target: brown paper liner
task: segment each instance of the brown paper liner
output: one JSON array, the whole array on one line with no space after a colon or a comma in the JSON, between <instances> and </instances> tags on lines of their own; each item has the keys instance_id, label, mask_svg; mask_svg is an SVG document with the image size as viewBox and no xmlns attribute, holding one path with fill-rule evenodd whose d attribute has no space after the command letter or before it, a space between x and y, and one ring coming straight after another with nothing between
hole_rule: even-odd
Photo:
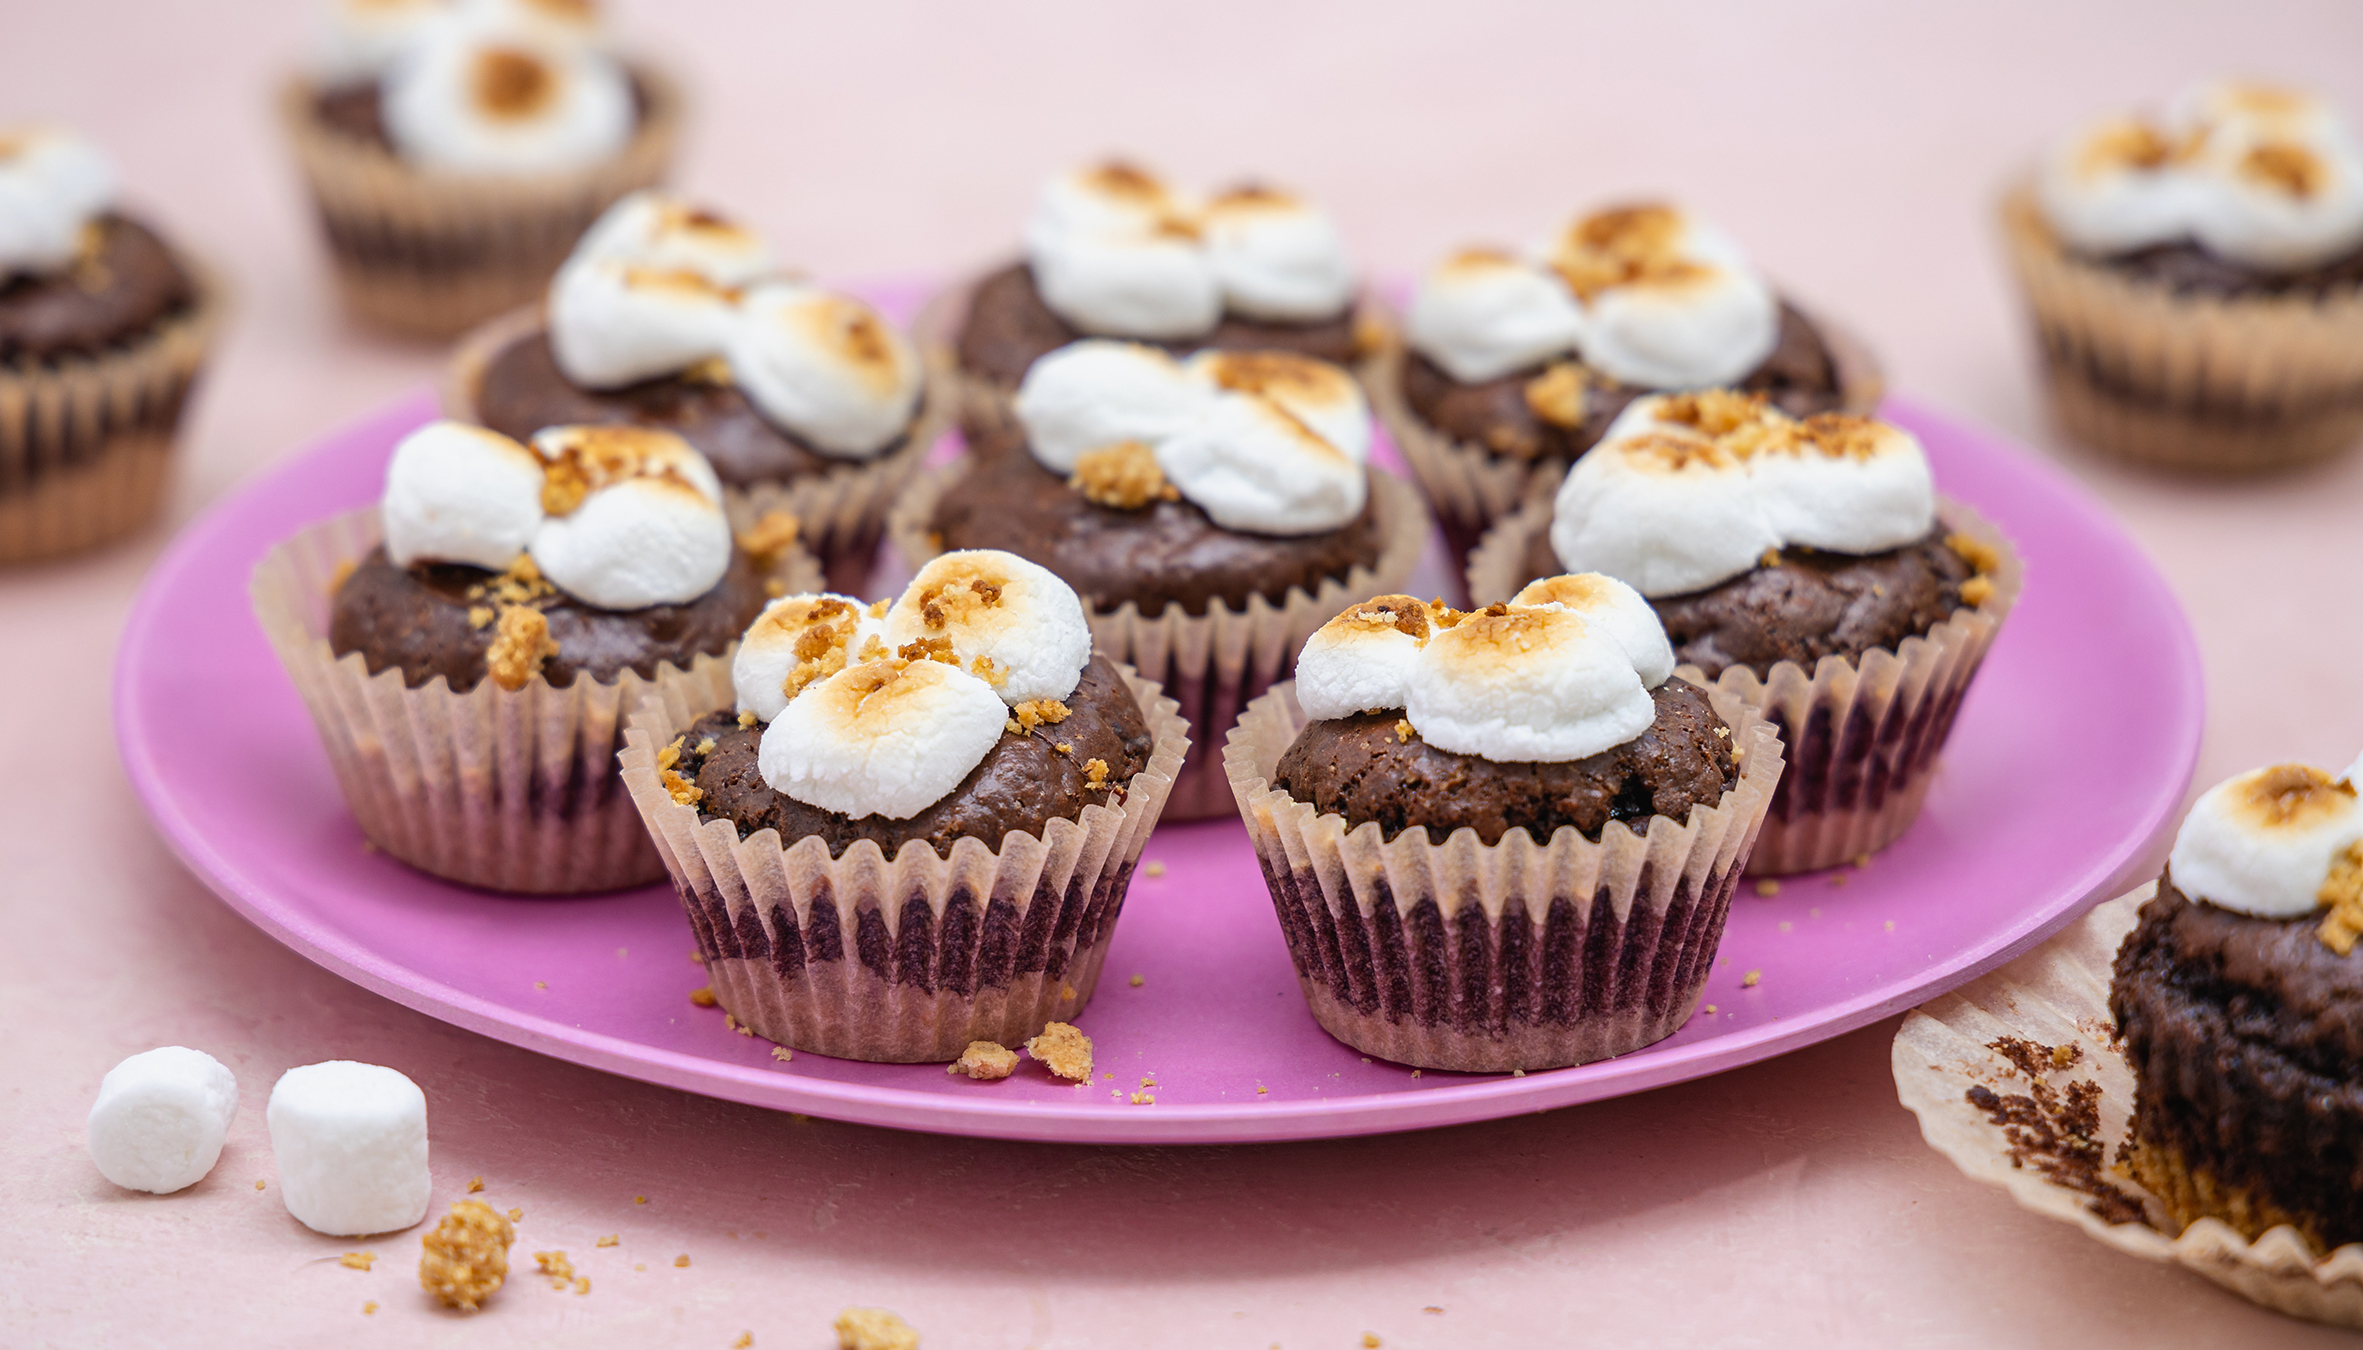
<instances>
[{"instance_id":1,"label":"brown paper liner","mask_svg":"<svg viewBox=\"0 0 2363 1350\"><path fill-rule=\"evenodd\" d=\"M0 364L0 565L58 556L124 537L154 518L169 476L170 452L186 400L219 325L225 303L222 284L202 265L181 254L177 259L192 283L192 300L185 310L159 321L150 332L100 355Z\"/></svg>"},{"instance_id":2,"label":"brown paper liner","mask_svg":"<svg viewBox=\"0 0 2363 1350\"><path fill-rule=\"evenodd\" d=\"M2052 1094L2078 1081L2097 1085L2101 1141L2116 1160L2116 1142L2127 1137L2135 1096L2134 1074L2117 1040L2108 1005L2113 959L2155 886L2146 886L2095 908L2063 934L2004 968L1908 1015L1893 1041L1892 1068L1901 1102L1918 1117L1925 1140L1973 1179L2005 1187L2022 1207L2076 1224L2106 1245L2143 1259L2185 1266L2266 1307L2296 1317L2363 1330L2363 1244L2348 1244L2322 1257L2290 1226L2276 1227L2251 1243L2222 1221L2206 1217L2173 1234L2174 1225L2157 1197L2114 1169L2096 1181L2145 1212L2143 1222L2112 1222L2094 1209L2095 1197L2014 1156L2003 1129L1966 1098L1972 1087L1985 1087L2003 1096L2031 1094L2028 1076L1989 1046L2005 1036L2080 1051L2070 1067L2043 1075Z\"/></svg>"},{"instance_id":3,"label":"brown paper liner","mask_svg":"<svg viewBox=\"0 0 2363 1350\"><path fill-rule=\"evenodd\" d=\"M1293 585L1278 605L1256 594L1242 607L1212 602L1204 615L1188 615L1180 604L1168 604L1157 618L1144 617L1130 600L1114 611L1087 607L1096 647L1156 678L1186 717L1194 743L1172 791L1166 814L1177 821L1227 816L1234 805L1220 761L1220 739L1244 708L1274 683L1291 677L1297 655L1312 632L1348 606L1376 595L1401 591L1424 550L1431 532L1430 519L1415 490L1395 476L1374 468L1369 477L1380 520L1382 551L1374 566L1352 568L1344 579L1325 579L1315 594ZM972 461L965 456L912 482L889 514L888 534L909 567L915 571L944 550L932 529L937 503L964 478Z\"/></svg>"},{"instance_id":4,"label":"brown paper liner","mask_svg":"<svg viewBox=\"0 0 2363 1350\"><path fill-rule=\"evenodd\" d=\"M2036 330L2056 417L2074 439L2124 457L2184 469L2239 473L2273 469L2327 457L2363 441L2363 286L2351 285L2326 296L2213 296L2181 293L2069 255L2045 224L2027 186L2011 190L2000 208L2004 243Z\"/></svg>"},{"instance_id":5,"label":"brown paper liner","mask_svg":"<svg viewBox=\"0 0 2363 1350\"><path fill-rule=\"evenodd\" d=\"M875 841L857 841L835 859L817 835L789 842L769 827L742 839L735 824L674 801L659 780L654 755L703 715L733 702L727 679L717 688L667 674L629 720L621 774L688 912L718 1002L757 1035L810 1052L876 1063L955 1060L973 1040L1016 1046L1054 1020L1072 1020L1089 1003L1142 846L1158 819L1189 743L1183 721L1155 684L1124 666L1121 671L1155 738L1148 766L1133 776L1119 806L1090 802L1075 817L1052 820L1039 837L1013 830L996 843L965 835L941 858L925 841L906 841L890 861Z\"/></svg>"},{"instance_id":6,"label":"brown paper liner","mask_svg":"<svg viewBox=\"0 0 2363 1350\"><path fill-rule=\"evenodd\" d=\"M416 868L467 885L512 892L571 894L646 884L663 876L663 866L614 770L625 718L652 682L627 669L610 683L583 677L560 689L538 675L515 692L487 679L456 695L442 676L411 689L396 666L370 676L359 652L337 658L326 638L333 589L344 566L364 558L383 538L378 512L373 506L311 526L273 549L256 567L249 589L258 620L307 705L355 820L373 845ZM731 695L731 652L697 657L686 673L667 663L658 667L726 700ZM793 591L818 588L819 570L809 557L795 549L774 568L774 578Z\"/></svg>"},{"instance_id":7,"label":"brown paper liner","mask_svg":"<svg viewBox=\"0 0 2363 1350\"><path fill-rule=\"evenodd\" d=\"M944 433L956 408L955 396L930 367L921 400L901 446L872 460L836 462L824 471L786 482L725 486L726 506L735 529L743 529L768 510L785 509L800 521L799 543L820 561L830 588L859 596L867 589L891 504ZM443 381L443 403L448 417L481 425L480 395L485 369L506 347L544 327L543 305L538 300L489 320L467 334L455 349Z\"/></svg>"},{"instance_id":8,"label":"brown paper liner","mask_svg":"<svg viewBox=\"0 0 2363 1350\"><path fill-rule=\"evenodd\" d=\"M1975 607L1963 607L1925 635L1908 638L1894 651L1874 648L1855 663L1836 656L1822 658L1810 676L1796 662L1778 662L1764 681L1745 666L1728 667L1716 685L1762 710L1780 730L1789 764L1747 869L1756 875L1818 870L1883 849L1916 820L1963 697L2023 585L2024 567L2009 540L1974 510L1941 497L1937 516L1949 532L1963 533L1994 548L2002 558L1991 597ZM1527 583L1522 564L1536 534L1549 529L1554 502L1540 497L1491 530L1470 558L1467 579L1474 603L1507 600ZM1696 666L1681 670L1700 684L1707 682Z\"/></svg>"},{"instance_id":9,"label":"brown paper liner","mask_svg":"<svg viewBox=\"0 0 2363 1350\"><path fill-rule=\"evenodd\" d=\"M537 297L584 230L619 197L665 178L682 120L682 95L668 75L637 63L631 72L646 101L639 125L622 150L598 166L563 173L488 177L445 173L413 167L385 148L330 129L316 115L317 91L307 79L290 79L280 92L279 116L324 228L340 294L349 311L373 325L410 336L440 340Z\"/></svg>"},{"instance_id":10,"label":"brown paper liner","mask_svg":"<svg viewBox=\"0 0 2363 1350\"><path fill-rule=\"evenodd\" d=\"M1467 827L1436 843L1419 827L1386 842L1376 821L1354 827L1269 784L1278 761L1306 723L1291 680L1251 704L1224 747L1226 776L1257 853L1309 1006L1331 1036L1373 1056L1426 1068L1488 1073L1561 1067L1628 1053L1674 1033L1693 1013L1712 965L1734 888L1784 768L1778 731L1726 689L1707 691L1743 755L1741 778L1716 804L1694 806L1686 822L1654 816L1641 833L1611 821L1595 844L1568 825L1539 845L1520 827L1488 847Z\"/></svg>"}]
</instances>

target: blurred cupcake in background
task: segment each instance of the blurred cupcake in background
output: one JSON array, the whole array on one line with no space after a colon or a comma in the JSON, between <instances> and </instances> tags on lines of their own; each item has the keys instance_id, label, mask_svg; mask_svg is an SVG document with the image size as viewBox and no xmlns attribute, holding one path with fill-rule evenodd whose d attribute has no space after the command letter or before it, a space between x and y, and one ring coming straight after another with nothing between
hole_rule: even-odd
<instances>
[{"instance_id":1,"label":"blurred cupcake in background","mask_svg":"<svg viewBox=\"0 0 2363 1350\"><path fill-rule=\"evenodd\" d=\"M630 190L656 183L666 173L681 114L679 92L658 70L619 58L590 0L330 0L312 69L288 81L281 98L281 117L321 219L345 306L365 322L408 335L441 339L533 298L598 213Z\"/></svg>"},{"instance_id":2,"label":"blurred cupcake in background","mask_svg":"<svg viewBox=\"0 0 2363 1350\"><path fill-rule=\"evenodd\" d=\"M116 173L96 147L65 130L42 127L0 128L0 563L64 554L128 534L154 517L167 477L169 453L189 388L205 356L220 304L204 273L144 224L116 210Z\"/></svg>"},{"instance_id":3,"label":"blurred cupcake in background","mask_svg":"<svg viewBox=\"0 0 2363 1350\"><path fill-rule=\"evenodd\" d=\"M2124 112L2103 118L2058 142L2003 202L2007 248L2034 320L2056 414L2070 436L2103 450L2181 468L2227 471L2266 469L2325 457L2363 439L2363 147L2336 112L2307 93L2259 84L2217 80L2187 89L2159 116Z\"/></svg>"}]
</instances>

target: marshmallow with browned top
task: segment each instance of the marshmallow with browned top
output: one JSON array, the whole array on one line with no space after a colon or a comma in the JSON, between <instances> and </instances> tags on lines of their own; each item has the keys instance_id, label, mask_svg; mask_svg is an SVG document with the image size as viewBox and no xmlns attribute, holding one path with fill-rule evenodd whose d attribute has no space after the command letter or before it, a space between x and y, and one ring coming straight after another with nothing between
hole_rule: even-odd
<instances>
[{"instance_id":1,"label":"marshmallow with browned top","mask_svg":"<svg viewBox=\"0 0 2363 1350\"><path fill-rule=\"evenodd\" d=\"M768 245L754 232L653 188L633 193L618 201L587 231L552 281L548 301L549 336L554 360L567 379L586 388L613 388L676 372L726 354L743 289L775 268Z\"/></svg>"},{"instance_id":2,"label":"marshmallow with browned top","mask_svg":"<svg viewBox=\"0 0 2363 1350\"><path fill-rule=\"evenodd\" d=\"M612 157L630 140L637 118L630 76L614 57L516 4L465 4L400 36L401 50L383 69L382 113L388 137L404 157L432 170L464 175L524 175L573 171Z\"/></svg>"},{"instance_id":3,"label":"marshmallow with browned top","mask_svg":"<svg viewBox=\"0 0 2363 1350\"><path fill-rule=\"evenodd\" d=\"M54 127L0 128L0 281L17 274L47 274L66 268L80 256L89 227L111 206L116 190L115 174L109 161L93 144L73 133Z\"/></svg>"},{"instance_id":4,"label":"marshmallow with browned top","mask_svg":"<svg viewBox=\"0 0 2363 1350\"><path fill-rule=\"evenodd\" d=\"M2339 777L2306 764L2282 764L2237 775L2201 795L2182 824L2168 862L2174 886L2191 898L2228 910L2266 918L2292 918L2306 915L2333 901L2334 877L2343 870L2351 883L2363 865L2363 808L2353 767Z\"/></svg>"},{"instance_id":5,"label":"marshmallow with browned top","mask_svg":"<svg viewBox=\"0 0 2363 1350\"><path fill-rule=\"evenodd\" d=\"M824 455L851 461L872 458L905 433L922 393L923 369L915 344L864 300L803 283L781 281L762 284L747 293L730 336L727 359L738 386L766 417L793 432Z\"/></svg>"}]
</instances>

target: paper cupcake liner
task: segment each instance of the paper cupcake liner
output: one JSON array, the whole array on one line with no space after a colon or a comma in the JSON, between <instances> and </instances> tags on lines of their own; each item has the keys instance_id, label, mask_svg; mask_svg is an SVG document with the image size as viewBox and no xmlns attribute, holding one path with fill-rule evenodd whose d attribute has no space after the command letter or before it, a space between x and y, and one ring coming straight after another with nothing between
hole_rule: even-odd
<instances>
[{"instance_id":1,"label":"paper cupcake liner","mask_svg":"<svg viewBox=\"0 0 2363 1350\"><path fill-rule=\"evenodd\" d=\"M903 446L869 461L842 461L821 472L787 482L724 486L726 503L734 528L742 529L768 510L785 509L799 519L799 543L821 562L829 587L860 596L869 582L890 507L949 425L958 397L931 369ZM446 416L482 425L479 396L486 367L510 344L544 327L543 305L539 299L491 319L473 330L456 347L442 383Z\"/></svg>"},{"instance_id":2,"label":"paper cupcake liner","mask_svg":"<svg viewBox=\"0 0 2363 1350\"><path fill-rule=\"evenodd\" d=\"M418 869L471 886L512 892L570 894L645 884L663 876L663 866L614 770L625 718L652 682L627 669L610 682L581 677L562 689L537 676L513 692L486 678L466 693L453 693L441 675L414 689L396 666L370 676L361 653L335 656L326 637L333 590L346 564L360 562L383 538L374 506L311 526L272 550L255 569L249 589L258 620L308 708L352 813L370 842ZM658 667L724 699L731 697L730 654L696 657L686 673L667 663ZM818 567L793 549L773 576L792 590L818 587Z\"/></svg>"},{"instance_id":3,"label":"paper cupcake liner","mask_svg":"<svg viewBox=\"0 0 2363 1350\"><path fill-rule=\"evenodd\" d=\"M1269 784L1277 763L1307 722L1289 681L1256 700L1227 739L1225 774L1251 836L1308 1004L1329 1035L1373 1056L1426 1068L1490 1073L1574 1065L1629 1052L1673 1034L1694 1012L1713 962L1734 888L1784 768L1776 729L1726 689L1707 692L1743 755L1741 778L1714 806L1694 805L1686 822L1654 816L1641 833L1611 821L1596 844L1567 826L1539 845L1521 827L1488 847L1467 827L1433 843L1425 829L1409 829L1387 843L1375 821L1355 827Z\"/></svg>"},{"instance_id":4,"label":"paper cupcake liner","mask_svg":"<svg viewBox=\"0 0 2363 1350\"><path fill-rule=\"evenodd\" d=\"M2128 1138L2136 1086L2107 1005L2114 957L2155 886L2146 886L2095 908L2074 926L2029 955L1908 1015L1895 1038L1891 1062L1900 1101L1918 1117L1925 1140L1973 1179L2005 1187L2022 1207L2076 1224L2105 1244L2141 1259L2183 1265L2270 1309L2309 1320L2363 1330L2363 1244L2350 1244L2322 1257L2291 1227L2274 1228L2252 1243L2218 1219L2203 1218L2176 1234L2163 1204L2115 1167L2096 1172L2058 1166L2054 1155L2021 1146L1967 1095L1975 1088L2023 1100L2022 1111L2062 1100L2071 1083L2097 1087L2098 1132L2088 1137L2115 1161L2118 1141ZM2041 1077L2042 1087L1991 1046L2007 1036L2045 1047L2074 1047L2073 1062Z\"/></svg>"},{"instance_id":5,"label":"paper cupcake liner","mask_svg":"<svg viewBox=\"0 0 2363 1350\"><path fill-rule=\"evenodd\" d=\"M2075 439L2117 455L2177 468L2232 472L2266 470L2322 458L2363 441L2363 286L2351 285L2328 296L2214 296L2179 293L2068 255L2044 223L2029 188L2011 191L2000 209L2005 246L2034 324L2058 420Z\"/></svg>"},{"instance_id":6,"label":"paper cupcake liner","mask_svg":"<svg viewBox=\"0 0 2363 1350\"><path fill-rule=\"evenodd\" d=\"M675 802L659 780L655 755L709 711L732 705L728 682L716 687L667 675L629 720L621 774L689 916L718 1002L758 1036L814 1053L873 1062L950 1062L976 1039L1012 1047L1040 1032L1049 1020L1072 1020L1090 1000L1141 849L1160 815L1188 744L1184 723L1156 685L1125 666L1121 672L1155 736L1148 766L1133 776L1120 804L1087 803L1076 817L1051 820L1040 837L1014 830L998 841L962 836L944 858L923 841L907 841L890 861L875 841L859 840L834 859L819 836L786 841L770 827L742 839L735 824Z\"/></svg>"},{"instance_id":7,"label":"paper cupcake liner","mask_svg":"<svg viewBox=\"0 0 2363 1350\"><path fill-rule=\"evenodd\" d=\"M580 235L615 199L665 178L682 120L682 96L670 77L637 63L631 70L647 102L632 139L611 159L586 169L552 174L482 177L421 170L386 149L323 126L317 115L317 89L301 77L287 82L280 97L280 118L324 228L339 290L348 310L371 324L412 336L442 340L538 296Z\"/></svg>"},{"instance_id":8,"label":"paper cupcake liner","mask_svg":"<svg viewBox=\"0 0 2363 1350\"><path fill-rule=\"evenodd\" d=\"M1179 821L1229 815L1234 805L1220 761L1220 740L1244 708L1276 682L1291 677L1297 655L1312 632L1347 607L1373 596L1402 590L1425 549L1431 530L1428 514L1411 486L1376 468L1370 477L1382 535L1381 555L1373 566L1352 568L1344 579L1325 579L1313 594L1293 585L1277 605L1260 595L1250 596L1244 607L1212 602L1204 615L1189 615L1180 604L1168 604L1158 617L1144 617L1130 600L1114 610L1091 608L1088 615L1097 648L1155 678L1178 703L1195 742L1172 790L1166 814ZM932 524L938 502L964 478L971 462L965 457L917 479L900 497L889 516L889 537L913 571L943 551Z\"/></svg>"},{"instance_id":9,"label":"paper cupcake liner","mask_svg":"<svg viewBox=\"0 0 2363 1350\"><path fill-rule=\"evenodd\" d=\"M1941 497L1937 515L1947 531L1965 534L1995 549L2003 563L1990 577L1995 590L1981 605L1962 608L1924 635L1906 638L1895 651L1874 648L1855 663L1836 656L1822 658L1809 676L1796 662L1778 662L1764 681L1743 665L1727 668L1716 685L1757 707L1779 728L1789 765L1748 865L1751 874L1783 874L1821 869L1882 849L1916 820L1963 697L2023 585L2024 567L2007 537L1967 505ZM1506 600L1526 584L1522 564L1535 536L1549 528L1554 504L1546 497L1529 503L1488 533L1470 559L1467 578L1474 604ZM1706 684L1697 667L1684 666L1684 674Z\"/></svg>"},{"instance_id":10,"label":"paper cupcake liner","mask_svg":"<svg viewBox=\"0 0 2363 1350\"><path fill-rule=\"evenodd\" d=\"M177 258L193 286L188 309L158 322L150 333L101 355L0 364L0 564L54 557L129 535L155 517L168 478L171 448L189 391L210 348L224 305L222 287L208 269L183 255Z\"/></svg>"}]
</instances>

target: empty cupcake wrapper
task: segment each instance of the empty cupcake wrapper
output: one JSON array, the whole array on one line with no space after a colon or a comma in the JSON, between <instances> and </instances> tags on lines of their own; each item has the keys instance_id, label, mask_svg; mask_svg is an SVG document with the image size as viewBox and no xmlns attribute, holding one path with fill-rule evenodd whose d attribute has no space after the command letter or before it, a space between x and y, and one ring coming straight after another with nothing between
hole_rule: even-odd
<instances>
[{"instance_id":1,"label":"empty cupcake wrapper","mask_svg":"<svg viewBox=\"0 0 2363 1350\"><path fill-rule=\"evenodd\" d=\"M716 688L667 674L628 721L622 776L691 921L717 1002L758 1036L813 1053L874 1062L949 1062L975 1040L1015 1047L1054 1020L1072 1020L1089 1003L1142 846L1157 822L1188 745L1186 726L1156 685L1125 666L1121 671L1155 738L1148 765L1129 780L1119 806L1090 802L1074 817L1050 821L1040 838L1014 830L997 842L962 836L945 858L923 841L907 841L890 860L874 841L859 840L834 859L818 836L787 842L769 827L742 839L736 825L675 801L660 781L655 755L706 713L733 703L727 680Z\"/></svg>"}]
</instances>

